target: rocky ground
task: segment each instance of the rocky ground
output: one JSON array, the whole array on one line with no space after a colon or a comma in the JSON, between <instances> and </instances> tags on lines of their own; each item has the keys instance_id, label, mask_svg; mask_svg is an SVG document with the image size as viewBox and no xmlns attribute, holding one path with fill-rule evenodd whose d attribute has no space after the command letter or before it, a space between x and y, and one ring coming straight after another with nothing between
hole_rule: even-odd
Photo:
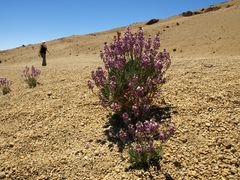
<instances>
[{"instance_id":1,"label":"rocky ground","mask_svg":"<svg viewBox=\"0 0 240 180\"><path fill-rule=\"evenodd\" d=\"M176 133L168 142L163 145L163 157L160 163L161 169L151 168L147 171L136 169L130 171L127 151L119 152L117 144L106 135L109 131L107 111L98 105L98 99L92 92L87 89L86 83L90 76L90 72L102 63L97 55L102 48L105 41L109 42L116 33L125 31L125 27L99 33L61 38L47 43L51 54L47 57L48 67L42 67L38 56L39 44L25 46L6 51L0 51L0 77L6 77L14 82L11 87L12 93L5 95L0 94L0 179L103 179L107 180L116 179L170 179L236 180L240 180L240 53L240 37L239 30L240 0L235 0L217 5L217 10L197 14L187 17L182 16L182 14L159 21L151 25L145 23L135 23L131 25L132 31L136 31L138 27L142 26L147 36L160 32L161 44L161 49L166 48L171 53L173 63L167 74L167 82L162 88L162 99L156 99L155 104L169 113L168 119L176 123L177 129ZM34 65L42 71L39 81L39 85L33 89L29 89L21 76L22 70L27 65ZM160 115L165 111L159 111Z\"/></svg>"},{"instance_id":2,"label":"rocky ground","mask_svg":"<svg viewBox=\"0 0 240 180\"><path fill-rule=\"evenodd\" d=\"M240 179L240 87L240 75L239 71L240 63L240 57L190 58L173 58L173 63L167 74L167 82L163 87L164 105L160 99L155 102L158 106L170 108L171 120L176 123L177 130L174 136L163 146L164 150L163 158L160 163L161 169L152 168L147 171L141 170L129 170L127 151L119 152L117 145L109 140L105 133L107 129L106 125L108 121L108 112L98 105L98 98L87 89L86 84L91 72L96 66L101 65L100 59L94 55L81 55L76 57L49 59L47 67L40 67L40 62L29 61L28 65L34 64L41 69L40 85L33 89L28 89L21 76L21 71L25 65L24 63L12 64L5 64L0 66L0 76L5 76L14 81L11 93L0 97L0 179L127 179L172 179L223 179L236 180Z\"/></svg>"}]
</instances>

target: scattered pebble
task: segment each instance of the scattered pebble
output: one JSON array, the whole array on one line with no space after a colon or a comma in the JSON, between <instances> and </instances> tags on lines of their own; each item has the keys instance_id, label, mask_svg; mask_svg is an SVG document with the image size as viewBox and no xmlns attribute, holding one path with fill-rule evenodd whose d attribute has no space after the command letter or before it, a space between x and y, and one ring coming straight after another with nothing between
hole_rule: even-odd
<instances>
[{"instance_id":1,"label":"scattered pebble","mask_svg":"<svg viewBox=\"0 0 240 180\"><path fill-rule=\"evenodd\" d=\"M182 141L184 143L188 142L187 141L187 138L183 138Z\"/></svg>"},{"instance_id":2,"label":"scattered pebble","mask_svg":"<svg viewBox=\"0 0 240 180\"><path fill-rule=\"evenodd\" d=\"M48 96L52 96L52 92L50 90L47 94Z\"/></svg>"}]
</instances>

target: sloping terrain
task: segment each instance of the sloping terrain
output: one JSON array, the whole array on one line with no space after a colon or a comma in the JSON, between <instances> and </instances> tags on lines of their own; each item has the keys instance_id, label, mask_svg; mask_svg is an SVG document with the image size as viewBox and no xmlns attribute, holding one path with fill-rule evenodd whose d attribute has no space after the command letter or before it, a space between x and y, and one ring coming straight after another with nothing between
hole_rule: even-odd
<instances>
[{"instance_id":1,"label":"sloping terrain","mask_svg":"<svg viewBox=\"0 0 240 180\"><path fill-rule=\"evenodd\" d=\"M138 170L128 170L127 152L120 153L116 144L108 139L106 135L108 128L107 111L98 105L98 98L86 88L86 83L90 76L90 72L102 63L98 55L105 41L109 42L118 31L124 32L125 27L119 28L104 32L64 38L48 42L49 49L52 54L47 57L48 67L41 67L41 60L37 57L39 45L30 45L0 52L0 75L13 80L12 93L5 95L0 95L0 179L125 179L163 179L170 176L174 179L240 179L240 62L240 0L217 5L220 9L187 17L180 15L163 20L151 25L140 23L130 25L134 32L140 25L148 35L152 35L160 31L162 47L170 51L172 58L172 65L167 74L167 82L163 87L163 96L165 104L158 100L154 103L161 107L170 109L171 119L177 125L177 133L164 145L164 155L161 161L161 171L153 168L148 171ZM36 65L42 72L39 81L40 85L33 89L28 89L21 76L24 65Z\"/></svg>"},{"instance_id":2,"label":"sloping terrain","mask_svg":"<svg viewBox=\"0 0 240 180\"><path fill-rule=\"evenodd\" d=\"M152 25L146 25L146 23L137 23L130 25L131 29L134 30L141 26L148 35L153 35L160 31L161 37L162 47L172 52L172 56L185 57L234 56L239 55L239 51L240 47L239 43L240 35L239 31L240 27L239 19L240 15L240 0L234 1L213 6L214 7L222 7L216 11L203 12L200 14L188 17L184 17L181 15L175 16L167 19L161 20L159 22ZM104 42L109 42L116 33L117 32L125 32L126 26L121 28L118 28L104 32L88 34L88 35L73 36L48 42L49 48L51 52L51 58L58 57L67 57L76 56L80 54L98 54L102 47ZM21 47L8 51L0 51L0 59L2 63L7 62L12 63L24 61L36 60L39 48L39 45L26 45L25 47ZM176 48L175 52L171 51Z\"/></svg>"}]
</instances>

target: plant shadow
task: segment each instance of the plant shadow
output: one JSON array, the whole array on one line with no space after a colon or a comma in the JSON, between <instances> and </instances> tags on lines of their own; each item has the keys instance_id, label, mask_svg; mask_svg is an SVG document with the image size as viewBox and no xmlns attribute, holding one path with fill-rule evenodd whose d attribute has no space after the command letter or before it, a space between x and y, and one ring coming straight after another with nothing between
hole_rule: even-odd
<instances>
[{"instance_id":1,"label":"plant shadow","mask_svg":"<svg viewBox=\"0 0 240 180\"><path fill-rule=\"evenodd\" d=\"M112 143L112 145L109 145L110 151L112 148L114 143L115 144L116 144L119 152L122 152L126 145L130 145L133 141L134 140L130 137L123 143L118 136L119 132L121 129L125 130L127 129L126 125L119 114L110 114L107 116L108 120L104 125L103 127L105 130L104 129L104 133L106 136L108 141ZM170 104L166 104L163 106L159 106L155 105L151 106L148 113L144 116L144 120L153 120L159 123L161 123L172 120L171 119L171 114L174 113L173 110L173 106L170 105Z\"/></svg>"},{"instance_id":2,"label":"plant shadow","mask_svg":"<svg viewBox=\"0 0 240 180\"><path fill-rule=\"evenodd\" d=\"M104 133L106 136L108 141L112 143L117 145L119 153L120 152L122 152L125 147L126 144L122 142L118 136L120 130L126 128L124 123L123 122L121 118L118 114L110 114L107 116L108 120L103 127L104 129L105 127ZM112 150L113 145L109 145L109 149Z\"/></svg>"},{"instance_id":3,"label":"plant shadow","mask_svg":"<svg viewBox=\"0 0 240 180\"><path fill-rule=\"evenodd\" d=\"M120 130L127 130L126 124L123 121L123 120L119 114L110 114L107 116L108 120L104 125L103 128L105 128L104 133L107 138L107 141L111 142L109 146L110 151L112 151L114 146L114 144L118 146L118 151L122 153L124 149L126 146L130 146L132 142L134 142L133 138L132 137L128 137L128 139L123 143L119 137L118 135L119 135ZM170 104L166 104L159 106L155 105L151 106L148 113L145 114L144 119L145 120L152 120L159 123L160 124L166 122L171 121L172 115L172 114L176 114L178 113L175 108L175 107ZM149 163L150 164L132 164L124 169L126 172L136 170L142 170L150 172L149 179L156 179L152 175L150 169L151 167L158 175L161 170L161 167L160 162L162 158L162 152L159 158L159 159ZM168 180L173 180L172 176L168 173L164 173L165 179Z\"/></svg>"}]
</instances>

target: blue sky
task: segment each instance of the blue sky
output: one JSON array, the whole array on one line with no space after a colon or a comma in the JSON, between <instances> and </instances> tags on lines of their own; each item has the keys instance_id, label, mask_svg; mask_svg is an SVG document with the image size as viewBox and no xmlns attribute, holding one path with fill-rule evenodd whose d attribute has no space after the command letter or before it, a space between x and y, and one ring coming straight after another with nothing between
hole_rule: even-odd
<instances>
[{"instance_id":1,"label":"blue sky","mask_svg":"<svg viewBox=\"0 0 240 180\"><path fill-rule=\"evenodd\" d=\"M37 43L43 40L51 40L67 36L91 33L128 25L132 23L146 21L153 18L164 18L182 13L184 11L197 9L225 1L223 0L144 0L1 0L0 5L0 50L12 48L25 44L30 44Z\"/></svg>"}]
</instances>

